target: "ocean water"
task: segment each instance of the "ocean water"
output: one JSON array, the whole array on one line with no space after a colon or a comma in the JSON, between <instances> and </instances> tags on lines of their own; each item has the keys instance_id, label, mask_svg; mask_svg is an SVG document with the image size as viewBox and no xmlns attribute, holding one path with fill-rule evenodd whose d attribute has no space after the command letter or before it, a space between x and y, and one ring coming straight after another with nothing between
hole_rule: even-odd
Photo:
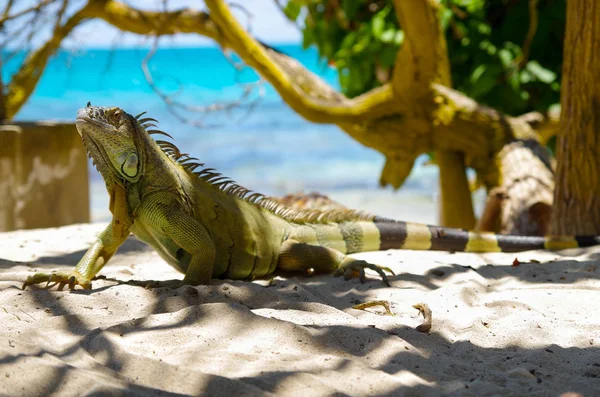
<instances>
[{"instance_id":1,"label":"ocean water","mask_svg":"<svg viewBox=\"0 0 600 397\"><path fill-rule=\"evenodd\" d=\"M18 120L73 120L77 110L89 101L94 105L119 106L133 115L147 110L148 116L160 120L159 128L171 134L180 148L248 188L270 195L280 195L301 191L320 191L348 205L390 216L401 216L410 220L436 222L437 167L421 165L425 159L421 158L400 192L378 188L378 179L385 160L381 154L358 143L335 126L311 123L303 119L287 106L269 84L262 85L262 96L255 89L245 102L254 104L233 110L206 113L179 111L179 115L197 124L182 123L153 91L144 77L141 64L149 50L142 48L129 49L83 49L61 52L51 60L32 97L16 116ZM158 51L148 65L158 87L183 103L196 106L231 103L240 99L247 85L259 80L251 69L238 71L217 47L198 48L165 48ZM303 50L300 46L286 45L277 48L294 57L333 86L338 87L336 72L320 63L315 49ZM103 220L108 218L108 200L102 180L94 168L90 167L92 219ZM10 80L17 58L3 66L3 80Z\"/></svg>"}]
</instances>

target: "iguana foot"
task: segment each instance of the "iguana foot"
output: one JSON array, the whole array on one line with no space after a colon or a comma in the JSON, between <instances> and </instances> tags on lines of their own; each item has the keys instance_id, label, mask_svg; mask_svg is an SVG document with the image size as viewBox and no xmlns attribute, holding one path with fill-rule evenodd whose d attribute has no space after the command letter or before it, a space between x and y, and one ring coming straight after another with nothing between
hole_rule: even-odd
<instances>
[{"instance_id":1,"label":"iguana foot","mask_svg":"<svg viewBox=\"0 0 600 397\"><path fill-rule=\"evenodd\" d=\"M386 271L394 275L396 275L390 268L369 263L365 261L347 257L334 272L333 275L336 277L343 275L346 280L350 279L358 275L359 280L363 283L365 282L365 268L371 269L380 275L384 284L389 287L390 286L389 281L385 272Z\"/></svg>"},{"instance_id":2,"label":"iguana foot","mask_svg":"<svg viewBox=\"0 0 600 397\"><path fill-rule=\"evenodd\" d=\"M66 273L62 272L50 273L52 274L42 273L37 273L32 276L28 276L22 287L24 289L29 286L46 282L45 288L49 289L58 284L58 290L62 291L65 286L68 285L69 289L73 290L77 284L84 289L91 289L91 280L86 280L77 272Z\"/></svg>"}]
</instances>

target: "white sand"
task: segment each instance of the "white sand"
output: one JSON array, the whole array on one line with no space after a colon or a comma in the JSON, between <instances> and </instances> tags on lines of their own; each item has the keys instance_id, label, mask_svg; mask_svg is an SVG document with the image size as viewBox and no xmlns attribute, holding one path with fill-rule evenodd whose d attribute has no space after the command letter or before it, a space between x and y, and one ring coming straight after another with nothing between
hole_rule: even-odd
<instances>
[{"instance_id":1,"label":"white sand","mask_svg":"<svg viewBox=\"0 0 600 397\"><path fill-rule=\"evenodd\" d=\"M175 393L197 395L374 395L557 396L570 390L590 397L600 395L600 249L558 253L537 252L485 255L400 251L361 254L362 258L391 267L401 275L392 278L392 288L388 288L374 278L365 284L329 276L276 278L270 287L251 282L217 280L210 286L150 290L105 280L94 281L92 291L20 290L21 282L36 270L70 269L103 226L95 224L0 234L0 394L34 396L119 394L148 396ZM143 244L131 237L100 274L119 280L156 280L182 277ZM433 311L433 328L430 335L414 330L423 320L412 305L426 302ZM381 307L358 311L351 306L371 300L389 300L395 316L385 316ZM540 262L511 266L516 256L522 263L534 258Z\"/></svg>"}]
</instances>

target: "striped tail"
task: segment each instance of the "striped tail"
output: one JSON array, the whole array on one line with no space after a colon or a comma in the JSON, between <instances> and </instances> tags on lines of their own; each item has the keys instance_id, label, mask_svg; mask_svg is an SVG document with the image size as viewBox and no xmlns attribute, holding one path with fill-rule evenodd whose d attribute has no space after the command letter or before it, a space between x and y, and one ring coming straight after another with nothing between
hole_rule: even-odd
<instances>
[{"instance_id":1,"label":"striped tail","mask_svg":"<svg viewBox=\"0 0 600 397\"><path fill-rule=\"evenodd\" d=\"M397 221L375 221L374 223L379 232L380 250L394 249L435 250L469 252L515 252L538 249L555 250L593 246L600 244L600 236L555 236L548 237L505 235L501 235L485 232L470 232L465 230Z\"/></svg>"}]
</instances>

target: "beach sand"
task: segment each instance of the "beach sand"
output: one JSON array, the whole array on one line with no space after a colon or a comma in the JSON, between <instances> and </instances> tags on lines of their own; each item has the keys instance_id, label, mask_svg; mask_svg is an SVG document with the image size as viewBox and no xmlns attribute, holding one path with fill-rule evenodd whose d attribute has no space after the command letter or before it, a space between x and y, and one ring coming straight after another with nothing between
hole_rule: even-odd
<instances>
[{"instance_id":1,"label":"beach sand","mask_svg":"<svg viewBox=\"0 0 600 397\"><path fill-rule=\"evenodd\" d=\"M554 253L539 251L514 254L452 254L441 252L389 251L360 254L360 258L391 267L397 274L386 288L373 274L366 283L327 276L276 278L270 283L216 280L210 286L148 289L119 283L128 280L162 280L182 277L146 246L131 236L101 273L108 278L94 281L92 290L67 292L38 289L21 290L22 281L35 271L67 270L74 266L104 225L94 224L0 234L0 394L14 396L79 395L271 395L294 396L306 395L507 396L558 396L568 391L590 396L600 395L600 248ZM425 302L434 312L430 334L415 330L424 320L412 305ZM385 315L383 307L354 310L353 305L376 300L388 301L394 316Z\"/></svg>"}]
</instances>

